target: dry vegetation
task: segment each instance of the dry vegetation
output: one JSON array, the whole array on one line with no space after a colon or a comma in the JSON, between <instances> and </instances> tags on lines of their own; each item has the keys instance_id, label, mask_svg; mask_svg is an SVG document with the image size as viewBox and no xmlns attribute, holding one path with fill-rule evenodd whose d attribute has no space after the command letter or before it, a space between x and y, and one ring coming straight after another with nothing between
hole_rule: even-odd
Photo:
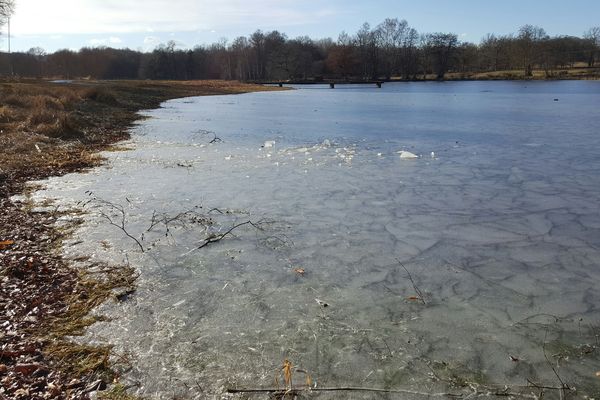
<instances>
[{"instance_id":1,"label":"dry vegetation","mask_svg":"<svg viewBox=\"0 0 600 400\"><path fill-rule=\"evenodd\" d=\"M105 388L117 378L109 365L110 348L76 344L67 337L84 334L85 328L101 318L89 313L98 305L110 298L121 301L134 289L135 271L128 266L94 265L78 260L83 266L75 267L60 256L60 245L78 223L71 212L71 223L59 225L58 221L66 216L62 213L34 211L28 204L12 201L9 196L23 192L27 181L84 169L103 162L97 151L109 149L111 144L128 137L127 129L137 117L136 110L157 107L164 100L183 96L237 93L269 89L264 87L217 81L193 82L75 82L67 85L38 81L0 83L0 245L0 399L87 399L90 393ZM108 399L130 399L118 383L99 397Z\"/></svg>"},{"instance_id":2,"label":"dry vegetation","mask_svg":"<svg viewBox=\"0 0 600 400\"><path fill-rule=\"evenodd\" d=\"M448 81L465 80L600 80L600 67L596 68L585 67L581 66L567 69L551 70L546 71L537 69L532 71L532 76L526 76L524 70L503 70L487 72L451 72L445 74L444 79ZM429 80L433 81L438 79L434 73L421 78L424 80Z\"/></svg>"},{"instance_id":3,"label":"dry vegetation","mask_svg":"<svg viewBox=\"0 0 600 400\"><path fill-rule=\"evenodd\" d=\"M171 98L199 95L235 93L269 89L261 86L246 85L235 82L214 81L166 82L123 81L119 82L78 82L67 85L36 81L14 83L8 82L0 83L0 196L20 191L23 182L29 179L46 177L96 165L100 160L95 153L112 143L127 138L126 128L137 118L135 112L141 109L158 107L161 102Z\"/></svg>"}]
</instances>

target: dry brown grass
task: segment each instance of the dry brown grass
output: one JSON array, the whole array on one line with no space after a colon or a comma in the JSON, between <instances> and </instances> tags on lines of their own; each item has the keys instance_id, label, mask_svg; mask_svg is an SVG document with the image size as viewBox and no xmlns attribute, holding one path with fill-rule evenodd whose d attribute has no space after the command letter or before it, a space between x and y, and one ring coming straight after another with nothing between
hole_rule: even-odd
<instances>
[{"instance_id":1,"label":"dry brown grass","mask_svg":"<svg viewBox=\"0 0 600 400\"><path fill-rule=\"evenodd\" d=\"M0 99L0 119L1 129L6 133L20 133L24 135L38 134L49 137L70 139L78 136L79 131L78 126L72 114L72 110L78 101L81 101L82 97L78 90L59 88L53 90L45 85L39 86L28 84L11 84L1 84Z\"/></svg>"}]
</instances>

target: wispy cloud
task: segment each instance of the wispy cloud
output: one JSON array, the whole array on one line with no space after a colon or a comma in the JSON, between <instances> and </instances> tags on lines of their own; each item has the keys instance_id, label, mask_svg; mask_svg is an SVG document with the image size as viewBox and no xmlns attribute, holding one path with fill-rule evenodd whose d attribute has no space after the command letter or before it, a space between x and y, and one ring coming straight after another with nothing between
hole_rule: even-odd
<instances>
[{"instance_id":1,"label":"wispy cloud","mask_svg":"<svg viewBox=\"0 0 600 400\"><path fill-rule=\"evenodd\" d=\"M85 34L190 31L223 29L232 26L254 28L265 21L282 27L317 22L337 13L334 7L323 7L321 2L316 0L307 0L301 3L290 0L255 0L250 2L245 0L147 0L143 2L135 0L55 0L51 1L29 0L19 0L13 22L14 32L20 34Z\"/></svg>"},{"instance_id":2,"label":"wispy cloud","mask_svg":"<svg viewBox=\"0 0 600 400\"><path fill-rule=\"evenodd\" d=\"M144 51L148 51L152 50L158 46L161 42L161 38L156 36L146 36L143 40L143 49Z\"/></svg>"}]
</instances>

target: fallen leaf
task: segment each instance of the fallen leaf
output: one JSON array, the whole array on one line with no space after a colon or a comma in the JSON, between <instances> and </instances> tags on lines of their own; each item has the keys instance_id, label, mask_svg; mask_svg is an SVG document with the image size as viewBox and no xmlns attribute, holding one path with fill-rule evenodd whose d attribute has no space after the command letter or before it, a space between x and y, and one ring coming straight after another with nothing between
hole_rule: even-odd
<instances>
[{"instance_id":1,"label":"fallen leaf","mask_svg":"<svg viewBox=\"0 0 600 400\"><path fill-rule=\"evenodd\" d=\"M408 300L415 301L421 301L421 298L417 296L411 296L407 298Z\"/></svg>"},{"instance_id":2,"label":"fallen leaf","mask_svg":"<svg viewBox=\"0 0 600 400\"><path fill-rule=\"evenodd\" d=\"M0 250L3 250L7 248L15 243L13 240L6 240L4 241L0 241Z\"/></svg>"},{"instance_id":3,"label":"fallen leaf","mask_svg":"<svg viewBox=\"0 0 600 400\"><path fill-rule=\"evenodd\" d=\"M298 275L303 276L305 274L305 270L302 268L294 268L293 271L294 272Z\"/></svg>"},{"instance_id":4,"label":"fallen leaf","mask_svg":"<svg viewBox=\"0 0 600 400\"><path fill-rule=\"evenodd\" d=\"M521 360L517 357L510 355L509 356L511 361L516 362L520 361Z\"/></svg>"}]
</instances>

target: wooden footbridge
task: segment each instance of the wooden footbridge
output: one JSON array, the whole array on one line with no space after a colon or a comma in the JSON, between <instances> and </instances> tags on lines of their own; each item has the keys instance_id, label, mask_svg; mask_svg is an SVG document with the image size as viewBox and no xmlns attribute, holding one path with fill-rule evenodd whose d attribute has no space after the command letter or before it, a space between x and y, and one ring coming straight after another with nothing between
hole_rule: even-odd
<instances>
[{"instance_id":1,"label":"wooden footbridge","mask_svg":"<svg viewBox=\"0 0 600 400\"><path fill-rule=\"evenodd\" d=\"M277 85L280 87L284 87L284 85L329 85L330 89L334 89L336 85L375 85L380 89L385 81L380 80L364 81L365 80L355 81L333 80L328 80L326 81L281 81L262 83L264 84L273 85Z\"/></svg>"}]
</instances>

